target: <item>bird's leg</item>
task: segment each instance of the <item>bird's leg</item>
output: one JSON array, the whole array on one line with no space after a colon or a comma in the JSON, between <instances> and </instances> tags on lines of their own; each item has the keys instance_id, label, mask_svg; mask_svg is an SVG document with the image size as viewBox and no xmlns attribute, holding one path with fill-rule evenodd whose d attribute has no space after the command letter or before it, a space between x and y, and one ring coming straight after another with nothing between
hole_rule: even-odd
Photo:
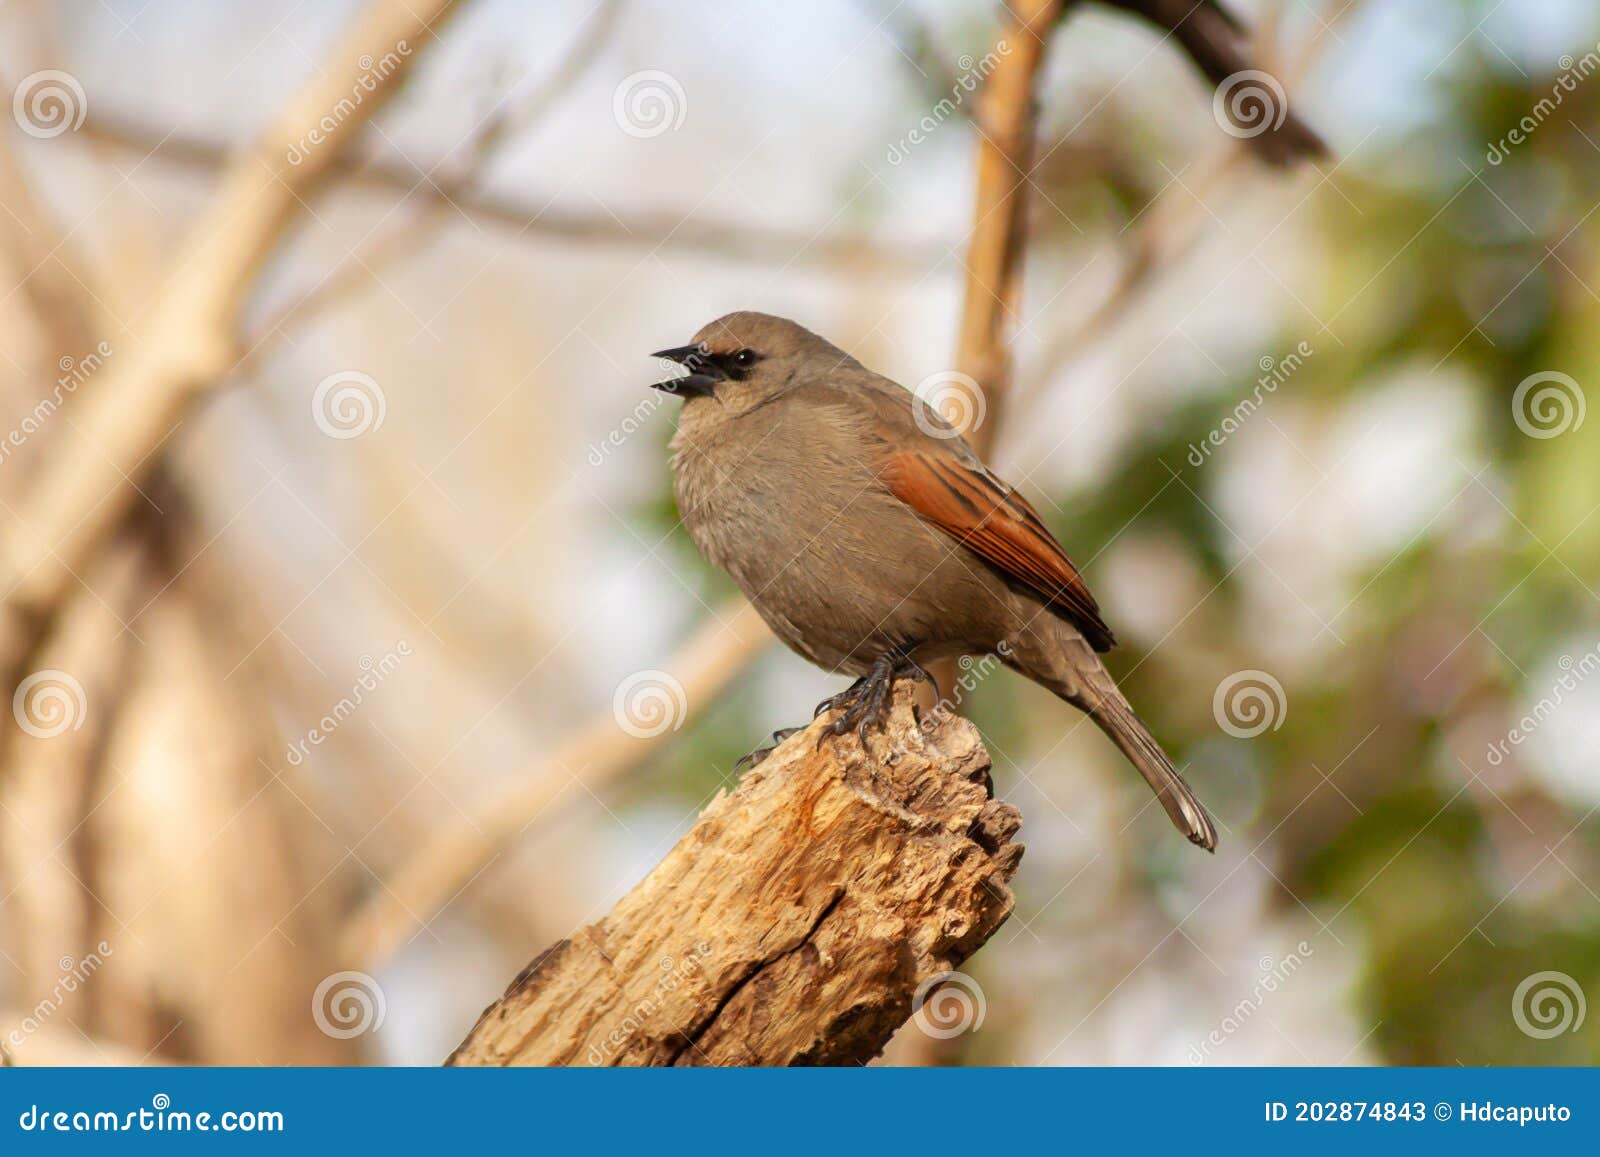
<instances>
[{"instance_id":1,"label":"bird's leg","mask_svg":"<svg viewBox=\"0 0 1600 1157\"><path fill-rule=\"evenodd\" d=\"M804 729L800 727L792 727L777 730L772 733L770 744L751 751L737 761L733 769L736 773L747 767L755 767L764 761L782 742Z\"/></svg>"},{"instance_id":2,"label":"bird's leg","mask_svg":"<svg viewBox=\"0 0 1600 1157\"><path fill-rule=\"evenodd\" d=\"M927 681L938 691L937 683L923 667L910 657L911 647L899 647L881 654L873 663L868 673L845 690L820 703L816 713L843 708L842 713L824 728L818 740L818 748L827 737L842 735L854 728L864 749L868 749L868 728L884 729L888 706L895 681L902 676Z\"/></svg>"},{"instance_id":3,"label":"bird's leg","mask_svg":"<svg viewBox=\"0 0 1600 1157\"><path fill-rule=\"evenodd\" d=\"M824 730L824 735L841 735L855 727L865 747L867 726L874 725L881 730L883 723L884 707L893 684L895 673L902 660L899 652L887 652L876 659L867 675L851 688L849 704L843 713Z\"/></svg>"},{"instance_id":4,"label":"bird's leg","mask_svg":"<svg viewBox=\"0 0 1600 1157\"><path fill-rule=\"evenodd\" d=\"M876 662L868 675L859 678L846 689L823 701L817 707L817 717L828 711L842 709L842 714L819 733L816 746L818 750L827 738L845 733L860 719L867 706L871 686L878 673L878 666Z\"/></svg>"},{"instance_id":5,"label":"bird's leg","mask_svg":"<svg viewBox=\"0 0 1600 1157\"><path fill-rule=\"evenodd\" d=\"M888 675L880 679L874 678L862 694L868 705L863 709L857 729L858 738L864 751L870 751L868 744L868 729L870 724L881 732L885 725L885 707L893 688L895 677L895 669L891 664ZM875 665L874 674L878 670Z\"/></svg>"}]
</instances>

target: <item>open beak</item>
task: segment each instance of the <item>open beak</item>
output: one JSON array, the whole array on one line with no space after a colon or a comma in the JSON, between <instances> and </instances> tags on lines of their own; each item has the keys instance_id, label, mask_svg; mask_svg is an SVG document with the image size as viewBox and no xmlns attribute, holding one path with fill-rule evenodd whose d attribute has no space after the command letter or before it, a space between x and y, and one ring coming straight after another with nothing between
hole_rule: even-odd
<instances>
[{"instance_id":1,"label":"open beak","mask_svg":"<svg viewBox=\"0 0 1600 1157\"><path fill-rule=\"evenodd\" d=\"M691 372L683 376L654 383L652 388L686 399L711 395L718 383L726 379L726 374L706 356L704 348L699 345L690 345L657 351L650 356L667 359L683 366Z\"/></svg>"},{"instance_id":2,"label":"open beak","mask_svg":"<svg viewBox=\"0 0 1600 1157\"><path fill-rule=\"evenodd\" d=\"M697 355L703 355L705 351L698 345L688 345L656 351L650 356L666 359L681 365L686 364L689 360Z\"/></svg>"}]
</instances>

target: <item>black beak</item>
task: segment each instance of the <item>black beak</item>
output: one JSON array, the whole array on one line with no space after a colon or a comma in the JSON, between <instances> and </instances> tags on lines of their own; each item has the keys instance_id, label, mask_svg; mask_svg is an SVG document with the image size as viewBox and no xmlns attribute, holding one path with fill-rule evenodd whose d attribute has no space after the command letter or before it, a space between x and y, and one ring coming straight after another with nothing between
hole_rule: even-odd
<instances>
[{"instance_id":1,"label":"black beak","mask_svg":"<svg viewBox=\"0 0 1600 1157\"><path fill-rule=\"evenodd\" d=\"M653 388L685 399L712 395L718 383L726 379L727 375L718 365L707 356L703 347L699 345L690 345L657 351L650 356L666 359L682 365L690 371L687 375L651 384Z\"/></svg>"}]
</instances>

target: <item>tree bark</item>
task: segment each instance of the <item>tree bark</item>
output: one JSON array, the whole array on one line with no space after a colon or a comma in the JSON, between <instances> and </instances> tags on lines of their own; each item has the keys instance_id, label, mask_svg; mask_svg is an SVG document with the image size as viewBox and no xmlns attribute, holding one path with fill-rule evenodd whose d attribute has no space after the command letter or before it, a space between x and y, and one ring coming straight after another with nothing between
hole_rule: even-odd
<instances>
[{"instance_id":1,"label":"tree bark","mask_svg":"<svg viewBox=\"0 0 1600 1157\"><path fill-rule=\"evenodd\" d=\"M870 756L852 734L819 743L827 714L773 752L730 793L718 796L666 858L605 917L541 953L483 1013L448 1065L765 1065L862 1064L873 1058L939 981L987 941L1013 910L1009 883L1024 848L1009 841L1022 822L1016 809L992 798L988 757L974 725L956 716L916 715L911 684L898 685L884 732L870 734Z\"/></svg>"}]
</instances>

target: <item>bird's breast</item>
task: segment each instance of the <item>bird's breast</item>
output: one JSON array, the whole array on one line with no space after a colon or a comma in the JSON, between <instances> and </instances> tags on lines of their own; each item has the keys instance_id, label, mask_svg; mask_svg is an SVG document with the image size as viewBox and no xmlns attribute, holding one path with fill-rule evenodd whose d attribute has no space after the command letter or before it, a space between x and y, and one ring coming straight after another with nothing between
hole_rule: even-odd
<instances>
[{"instance_id":1,"label":"bird's breast","mask_svg":"<svg viewBox=\"0 0 1600 1157\"><path fill-rule=\"evenodd\" d=\"M926 533L868 469L866 447L844 430L797 422L779 423L755 436L732 441L680 438L675 446L675 482L680 514L689 533L708 560L727 571L784 642L825 667L849 670L858 652L870 653L895 626L890 612L913 577L897 572L916 561L912 541L925 542Z\"/></svg>"}]
</instances>

